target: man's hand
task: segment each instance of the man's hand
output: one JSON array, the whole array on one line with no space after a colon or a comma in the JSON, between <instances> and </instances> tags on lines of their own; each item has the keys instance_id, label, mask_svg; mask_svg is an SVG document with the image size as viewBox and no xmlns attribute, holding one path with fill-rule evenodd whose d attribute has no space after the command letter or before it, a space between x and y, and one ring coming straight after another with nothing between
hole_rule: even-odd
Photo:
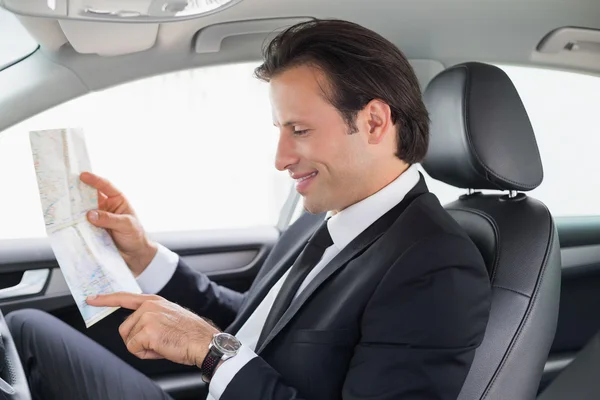
<instances>
[{"instance_id":1,"label":"man's hand","mask_svg":"<svg viewBox=\"0 0 600 400\"><path fill-rule=\"evenodd\" d=\"M137 218L133 209L123 194L107 180L91 173L85 172L80 175L81 181L97 190L98 196L99 210L89 212L87 216L90 223L96 226L107 229L124 259L135 277L142 273L156 255L157 245L149 240L146 233Z\"/></svg>"},{"instance_id":2,"label":"man's hand","mask_svg":"<svg viewBox=\"0 0 600 400\"><path fill-rule=\"evenodd\" d=\"M88 297L87 303L93 306L120 307L135 310L119 328L119 332L128 350L137 357L143 359L160 359L164 358L180 364L201 366L208 352L208 347L214 334L220 332L202 318L174 303L170 302L159 296L120 292L112 294Z\"/></svg>"}]
</instances>

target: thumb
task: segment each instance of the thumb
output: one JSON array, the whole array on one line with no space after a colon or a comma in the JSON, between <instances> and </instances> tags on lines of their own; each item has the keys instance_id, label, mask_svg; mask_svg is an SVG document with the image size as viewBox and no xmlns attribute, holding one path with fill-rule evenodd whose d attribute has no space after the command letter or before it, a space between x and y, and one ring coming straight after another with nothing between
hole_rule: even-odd
<instances>
[{"instance_id":1,"label":"thumb","mask_svg":"<svg viewBox=\"0 0 600 400\"><path fill-rule=\"evenodd\" d=\"M114 214L109 212L98 210L93 210L88 212L87 217L90 223L98 227L112 230L121 231L127 230L128 228L131 229L132 225L131 217L128 215L122 215Z\"/></svg>"}]
</instances>

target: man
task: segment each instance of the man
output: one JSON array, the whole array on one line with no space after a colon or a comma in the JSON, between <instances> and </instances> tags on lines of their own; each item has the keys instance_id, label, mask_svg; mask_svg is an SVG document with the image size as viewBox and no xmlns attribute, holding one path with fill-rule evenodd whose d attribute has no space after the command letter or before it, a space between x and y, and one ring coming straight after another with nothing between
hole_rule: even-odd
<instances>
[{"instance_id":1,"label":"man","mask_svg":"<svg viewBox=\"0 0 600 400\"><path fill-rule=\"evenodd\" d=\"M128 351L142 359L166 358L176 363L198 366L209 385L209 399L231 400L300 399L456 399L486 328L490 298L489 280L482 258L471 241L428 190L415 165L424 157L428 143L428 117L415 75L402 53L391 43L370 30L348 22L324 20L298 24L279 35L268 46L256 76L269 83L274 124L280 131L275 167L291 175L308 211L280 237L249 291L243 295L220 286L186 266L178 256L149 240L125 197L105 179L86 173L80 179L100 191L100 210L88 214L92 224L108 229L146 295L121 293L90 298L87 303L97 306L120 306L134 311L118 329ZM147 378L103 348L45 313L26 311L8 315L35 398L158 399L169 397Z\"/></svg>"}]
</instances>

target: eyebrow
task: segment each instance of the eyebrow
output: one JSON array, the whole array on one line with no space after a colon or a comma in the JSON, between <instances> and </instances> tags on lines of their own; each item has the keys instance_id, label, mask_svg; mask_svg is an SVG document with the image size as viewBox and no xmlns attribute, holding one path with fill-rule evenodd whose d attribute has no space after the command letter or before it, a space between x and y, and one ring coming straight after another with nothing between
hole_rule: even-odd
<instances>
[{"instance_id":1,"label":"eyebrow","mask_svg":"<svg viewBox=\"0 0 600 400\"><path fill-rule=\"evenodd\" d=\"M288 121L283 124L284 127L294 126L300 124L299 122L293 121ZM273 126L278 127L276 123L273 123Z\"/></svg>"}]
</instances>

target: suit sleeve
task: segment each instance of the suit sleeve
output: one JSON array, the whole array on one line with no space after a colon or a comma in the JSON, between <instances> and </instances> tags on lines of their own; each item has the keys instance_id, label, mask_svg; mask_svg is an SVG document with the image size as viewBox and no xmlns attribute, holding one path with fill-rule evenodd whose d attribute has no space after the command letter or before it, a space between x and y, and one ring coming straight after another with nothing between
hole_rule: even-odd
<instances>
[{"instance_id":1,"label":"suit sleeve","mask_svg":"<svg viewBox=\"0 0 600 400\"><path fill-rule=\"evenodd\" d=\"M200 316L205 317L211 320L222 330L229 326L234 319L246 295L219 285L212 281L204 274L196 271L189 267L180 257L176 268L171 278L165 286L157 294L171 301L189 309Z\"/></svg>"},{"instance_id":2,"label":"suit sleeve","mask_svg":"<svg viewBox=\"0 0 600 400\"><path fill-rule=\"evenodd\" d=\"M390 268L367 303L361 322L361 338L354 351L340 396L343 400L392 400L456 400L472 363L476 349L482 341L489 314L491 295L489 279L482 258L473 243L462 237L445 234L418 242L403 254ZM240 370L223 393L221 400L234 400L240 398L251 400L294 400L307 399L297 389L287 385L282 377L263 360L257 356Z\"/></svg>"}]
</instances>

